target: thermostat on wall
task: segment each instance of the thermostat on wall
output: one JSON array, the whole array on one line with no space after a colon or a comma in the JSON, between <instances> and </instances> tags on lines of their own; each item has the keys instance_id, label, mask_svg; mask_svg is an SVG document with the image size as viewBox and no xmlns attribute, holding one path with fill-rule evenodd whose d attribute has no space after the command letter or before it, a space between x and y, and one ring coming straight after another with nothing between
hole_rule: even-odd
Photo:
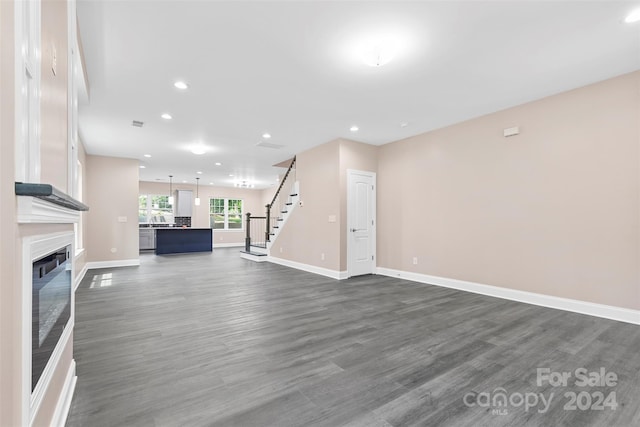
<instances>
[{"instance_id":1,"label":"thermostat on wall","mask_svg":"<svg viewBox=\"0 0 640 427\"><path fill-rule=\"evenodd\" d=\"M519 128L520 127L513 127L505 129L504 130L504 137L508 137L517 135L520 133Z\"/></svg>"}]
</instances>

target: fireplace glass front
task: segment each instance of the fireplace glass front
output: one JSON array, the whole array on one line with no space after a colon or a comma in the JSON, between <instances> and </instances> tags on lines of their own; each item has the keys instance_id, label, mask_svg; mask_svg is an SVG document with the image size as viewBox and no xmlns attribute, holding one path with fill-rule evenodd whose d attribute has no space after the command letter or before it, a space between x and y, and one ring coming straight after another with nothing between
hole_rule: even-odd
<instances>
[{"instance_id":1,"label":"fireplace glass front","mask_svg":"<svg viewBox=\"0 0 640 427\"><path fill-rule=\"evenodd\" d=\"M56 250L43 257L33 261L32 290L32 368L31 383L33 392L70 318L71 312L72 263L70 257L71 245Z\"/></svg>"}]
</instances>

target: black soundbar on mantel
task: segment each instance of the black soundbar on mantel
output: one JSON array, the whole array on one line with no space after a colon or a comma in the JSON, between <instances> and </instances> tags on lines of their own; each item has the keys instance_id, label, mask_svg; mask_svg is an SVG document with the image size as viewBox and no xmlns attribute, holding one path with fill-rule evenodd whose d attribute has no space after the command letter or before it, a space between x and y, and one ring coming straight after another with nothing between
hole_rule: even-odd
<instances>
[{"instance_id":1,"label":"black soundbar on mantel","mask_svg":"<svg viewBox=\"0 0 640 427\"><path fill-rule=\"evenodd\" d=\"M15 194L18 196L30 196L42 199L50 202L54 204L78 211L88 211L89 207L49 184L27 183L15 182Z\"/></svg>"}]
</instances>

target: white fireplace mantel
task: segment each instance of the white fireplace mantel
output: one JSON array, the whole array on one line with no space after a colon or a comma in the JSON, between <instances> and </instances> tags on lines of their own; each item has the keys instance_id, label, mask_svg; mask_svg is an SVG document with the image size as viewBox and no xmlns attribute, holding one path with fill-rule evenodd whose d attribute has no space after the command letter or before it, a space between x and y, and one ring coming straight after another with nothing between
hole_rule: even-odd
<instances>
[{"instance_id":1,"label":"white fireplace mantel","mask_svg":"<svg viewBox=\"0 0 640 427\"><path fill-rule=\"evenodd\" d=\"M28 196L17 196L17 219L18 223L78 223L80 219L80 211L75 210L54 204L48 201L36 197Z\"/></svg>"}]
</instances>

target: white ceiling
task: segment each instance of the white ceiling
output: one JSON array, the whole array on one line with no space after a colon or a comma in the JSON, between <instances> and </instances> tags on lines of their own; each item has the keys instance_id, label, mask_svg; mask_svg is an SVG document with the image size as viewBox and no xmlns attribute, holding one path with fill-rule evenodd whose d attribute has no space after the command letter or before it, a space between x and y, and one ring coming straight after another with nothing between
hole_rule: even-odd
<instances>
[{"instance_id":1,"label":"white ceiling","mask_svg":"<svg viewBox=\"0 0 640 427\"><path fill-rule=\"evenodd\" d=\"M90 85L90 103L80 107L80 133L89 154L136 158L147 168L139 170L141 180L167 180L170 173L176 182L202 176L202 184L231 185L237 180L247 180L262 188L273 184L279 171L270 166L306 149L342 137L379 145L621 74L640 69L640 25L621 22L640 2L594 1L466 1L403 2L323 1L312 2L232 1L115 1L79 0L78 14ZM382 67L368 67L355 50L361 40L380 35L394 38L398 50L393 61ZM279 149L255 147L266 131L273 136L268 142L285 146ZM211 148L202 156L193 155L188 148L199 141ZM172 85L179 78L189 83L190 89L181 92ZM145 122L143 129L131 126L132 119ZM159 116L167 111L174 117L168 122ZM348 130L353 124L361 129L355 134Z\"/></svg>"}]
</instances>

